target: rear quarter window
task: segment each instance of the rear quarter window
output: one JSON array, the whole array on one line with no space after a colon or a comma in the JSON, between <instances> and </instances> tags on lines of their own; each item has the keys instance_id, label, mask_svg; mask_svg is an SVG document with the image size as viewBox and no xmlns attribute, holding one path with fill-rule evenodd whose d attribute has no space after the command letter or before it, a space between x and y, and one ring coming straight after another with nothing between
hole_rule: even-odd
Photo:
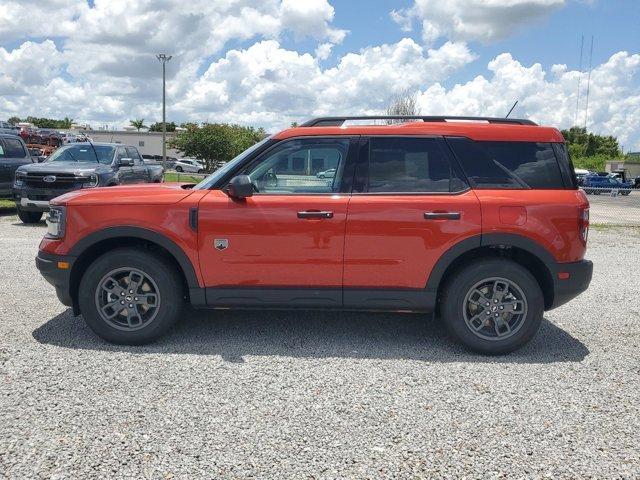
<instances>
[{"instance_id":1,"label":"rear quarter window","mask_svg":"<svg viewBox=\"0 0 640 480\"><path fill-rule=\"evenodd\" d=\"M473 187L479 189L565 189L565 183L552 143L533 142L474 141L463 137L449 137L447 140L460 163L462 168Z\"/></svg>"}]
</instances>

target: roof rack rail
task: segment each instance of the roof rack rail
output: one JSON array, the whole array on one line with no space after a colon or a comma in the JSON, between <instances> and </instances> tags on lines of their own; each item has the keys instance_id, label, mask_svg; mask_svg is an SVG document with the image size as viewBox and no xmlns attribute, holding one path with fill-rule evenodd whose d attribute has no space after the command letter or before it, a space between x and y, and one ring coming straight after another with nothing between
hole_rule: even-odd
<instances>
[{"instance_id":1,"label":"roof rack rail","mask_svg":"<svg viewBox=\"0 0 640 480\"><path fill-rule=\"evenodd\" d=\"M379 116L344 116L320 117L312 119L300 125L300 127L318 127L341 126L348 120L421 120L424 122L445 122L449 121L453 122L464 121L480 121L499 124L534 125L538 125L529 119L486 117L458 116L425 116L381 115Z\"/></svg>"}]
</instances>

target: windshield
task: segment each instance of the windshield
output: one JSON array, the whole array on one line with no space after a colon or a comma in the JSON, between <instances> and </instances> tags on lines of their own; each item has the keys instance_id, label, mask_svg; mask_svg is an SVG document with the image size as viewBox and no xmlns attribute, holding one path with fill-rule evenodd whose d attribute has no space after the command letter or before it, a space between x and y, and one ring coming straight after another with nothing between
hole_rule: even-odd
<instances>
[{"instance_id":1,"label":"windshield","mask_svg":"<svg viewBox=\"0 0 640 480\"><path fill-rule=\"evenodd\" d=\"M194 189L208 189L220 179L226 175L230 171L238 164L242 162L245 158L268 142L273 137L268 137L250 147L215 171L195 186Z\"/></svg>"},{"instance_id":2,"label":"windshield","mask_svg":"<svg viewBox=\"0 0 640 480\"><path fill-rule=\"evenodd\" d=\"M104 145L94 145L93 147L89 144L78 144L74 145L68 145L58 149L47 159L47 162L82 162L95 163L96 160L103 164L111 164L113 159L115 147Z\"/></svg>"}]
</instances>

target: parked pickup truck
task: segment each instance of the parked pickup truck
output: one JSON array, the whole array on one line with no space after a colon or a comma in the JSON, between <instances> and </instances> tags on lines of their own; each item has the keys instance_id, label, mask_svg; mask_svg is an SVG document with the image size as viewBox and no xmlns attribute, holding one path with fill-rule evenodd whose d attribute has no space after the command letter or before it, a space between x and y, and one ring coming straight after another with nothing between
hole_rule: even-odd
<instances>
[{"instance_id":1,"label":"parked pickup truck","mask_svg":"<svg viewBox=\"0 0 640 480\"><path fill-rule=\"evenodd\" d=\"M16 170L13 191L20 219L25 223L35 223L41 220L43 212L48 211L50 200L67 192L80 189L136 183L161 183L164 171L161 165L145 165L136 147L104 143L87 143L70 144L58 149L42 163L23 165Z\"/></svg>"}]
</instances>

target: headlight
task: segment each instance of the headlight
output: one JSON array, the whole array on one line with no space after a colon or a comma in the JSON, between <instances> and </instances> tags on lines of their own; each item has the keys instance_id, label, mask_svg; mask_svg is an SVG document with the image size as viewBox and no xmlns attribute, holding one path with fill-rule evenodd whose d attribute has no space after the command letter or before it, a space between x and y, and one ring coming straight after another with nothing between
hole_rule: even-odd
<instances>
[{"instance_id":1,"label":"headlight","mask_svg":"<svg viewBox=\"0 0 640 480\"><path fill-rule=\"evenodd\" d=\"M47 233L46 235L50 238L57 238L55 239L63 238L65 233L66 219L66 208L62 206L51 206L47 218L46 216L47 229Z\"/></svg>"},{"instance_id":2,"label":"headlight","mask_svg":"<svg viewBox=\"0 0 640 480\"><path fill-rule=\"evenodd\" d=\"M19 188L23 186L24 176L25 175L21 172L16 171L14 183L14 186Z\"/></svg>"},{"instance_id":3,"label":"headlight","mask_svg":"<svg viewBox=\"0 0 640 480\"><path fill-rule=\"evenodd\" d=\"M86 178L83 182L83 188L88 188L95 187L99 184L99 179L97 174L91 174L90 176L86 177Z\"/></svg>"}]
</instances>

